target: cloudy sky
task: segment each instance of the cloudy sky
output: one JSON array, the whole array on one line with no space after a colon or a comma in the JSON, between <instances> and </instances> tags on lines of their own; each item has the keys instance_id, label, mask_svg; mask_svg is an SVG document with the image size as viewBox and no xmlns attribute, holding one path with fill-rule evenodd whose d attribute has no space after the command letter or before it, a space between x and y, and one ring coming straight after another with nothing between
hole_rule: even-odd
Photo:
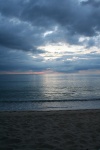
<instances>
[{"instance_id":1,"label":"cloudy sky","mask_svg":"<svg viewBox=\"0 0 100 150\"><path fill-rule=\"evenodd\" d=\"M56 72L67 73L94 72L100 72L100 0L0 0L0 73L52 73Z\"/></svg>"}]
</instances>

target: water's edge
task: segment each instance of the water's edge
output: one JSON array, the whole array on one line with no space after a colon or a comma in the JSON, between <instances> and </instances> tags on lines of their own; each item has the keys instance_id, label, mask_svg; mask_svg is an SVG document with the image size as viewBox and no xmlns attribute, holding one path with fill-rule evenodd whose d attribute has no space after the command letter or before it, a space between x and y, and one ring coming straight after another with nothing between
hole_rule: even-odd
<instances>
[{"instance_id":1,"label":"water's edge","mask_svg":"<svg viewBox=\"0 0 100 150\"><path fill-rule=\"evenodd\" d=\"M61 102L26 102L28 103L24 102L8 102L10 103L6 102L0 103L0 111L43 111L58 110L73 110L88 109L100 109L100 101L98 100L93 100L95 101L88 100L90 101L67 101L63 102L65 101Z\"/></svg>"}]
</instances>

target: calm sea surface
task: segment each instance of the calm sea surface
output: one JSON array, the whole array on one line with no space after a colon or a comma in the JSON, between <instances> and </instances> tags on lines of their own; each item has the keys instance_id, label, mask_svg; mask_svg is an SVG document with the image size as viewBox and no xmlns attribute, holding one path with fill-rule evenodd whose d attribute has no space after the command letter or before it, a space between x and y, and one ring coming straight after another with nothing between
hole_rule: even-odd
<instances>
[{"instance_id":1,"label":"calm sea surface","mask_svg":"<svg viewBox=\"0 0 100 150\"><path fill-rule=\"evenodd\" d=\"M50 75L0 75L0 110L52 110L73 109L99 109L100 107L100 75L66 75L62 74L54 75L48 74Z\"/></svg>"}]
</instances>

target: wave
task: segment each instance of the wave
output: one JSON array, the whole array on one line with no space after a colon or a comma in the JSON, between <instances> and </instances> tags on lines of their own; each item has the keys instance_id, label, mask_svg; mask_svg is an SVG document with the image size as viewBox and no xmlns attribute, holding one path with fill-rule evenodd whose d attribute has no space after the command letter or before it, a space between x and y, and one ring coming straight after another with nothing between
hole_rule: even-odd
<instances>
[{"instance_id":1,"label":"wave","mask_svg":"<svg viewBox=\"0 0 100 150\"><path fill-rule=\"evenodd\" d=\"M100 98L94 98L92 99L72 99L58 100L0 100L0 103L30 103L28 102L37 103L41 103L44 102L42 103L47 102L68 102L81 101L79 102L84 101L99 101L100 99Z\"/></svg>"}]
</instances>

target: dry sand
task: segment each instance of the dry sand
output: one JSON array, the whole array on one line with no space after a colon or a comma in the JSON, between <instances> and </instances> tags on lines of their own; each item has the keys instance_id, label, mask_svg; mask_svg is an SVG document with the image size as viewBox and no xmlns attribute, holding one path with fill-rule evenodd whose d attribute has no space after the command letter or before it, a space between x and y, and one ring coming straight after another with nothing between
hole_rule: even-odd
<instances>
[{"instance_id":1,"label":"dry sand","mask_svg":"<svg viewBox=\"0 0 100 150\"><path fill-rule=\"evenodd\" d=\"M82 110L74 111L70 110L72 111L60 111L40 112L0 112L0 150L100 150L100 110Z\"/></svg>"}]
</instances>

